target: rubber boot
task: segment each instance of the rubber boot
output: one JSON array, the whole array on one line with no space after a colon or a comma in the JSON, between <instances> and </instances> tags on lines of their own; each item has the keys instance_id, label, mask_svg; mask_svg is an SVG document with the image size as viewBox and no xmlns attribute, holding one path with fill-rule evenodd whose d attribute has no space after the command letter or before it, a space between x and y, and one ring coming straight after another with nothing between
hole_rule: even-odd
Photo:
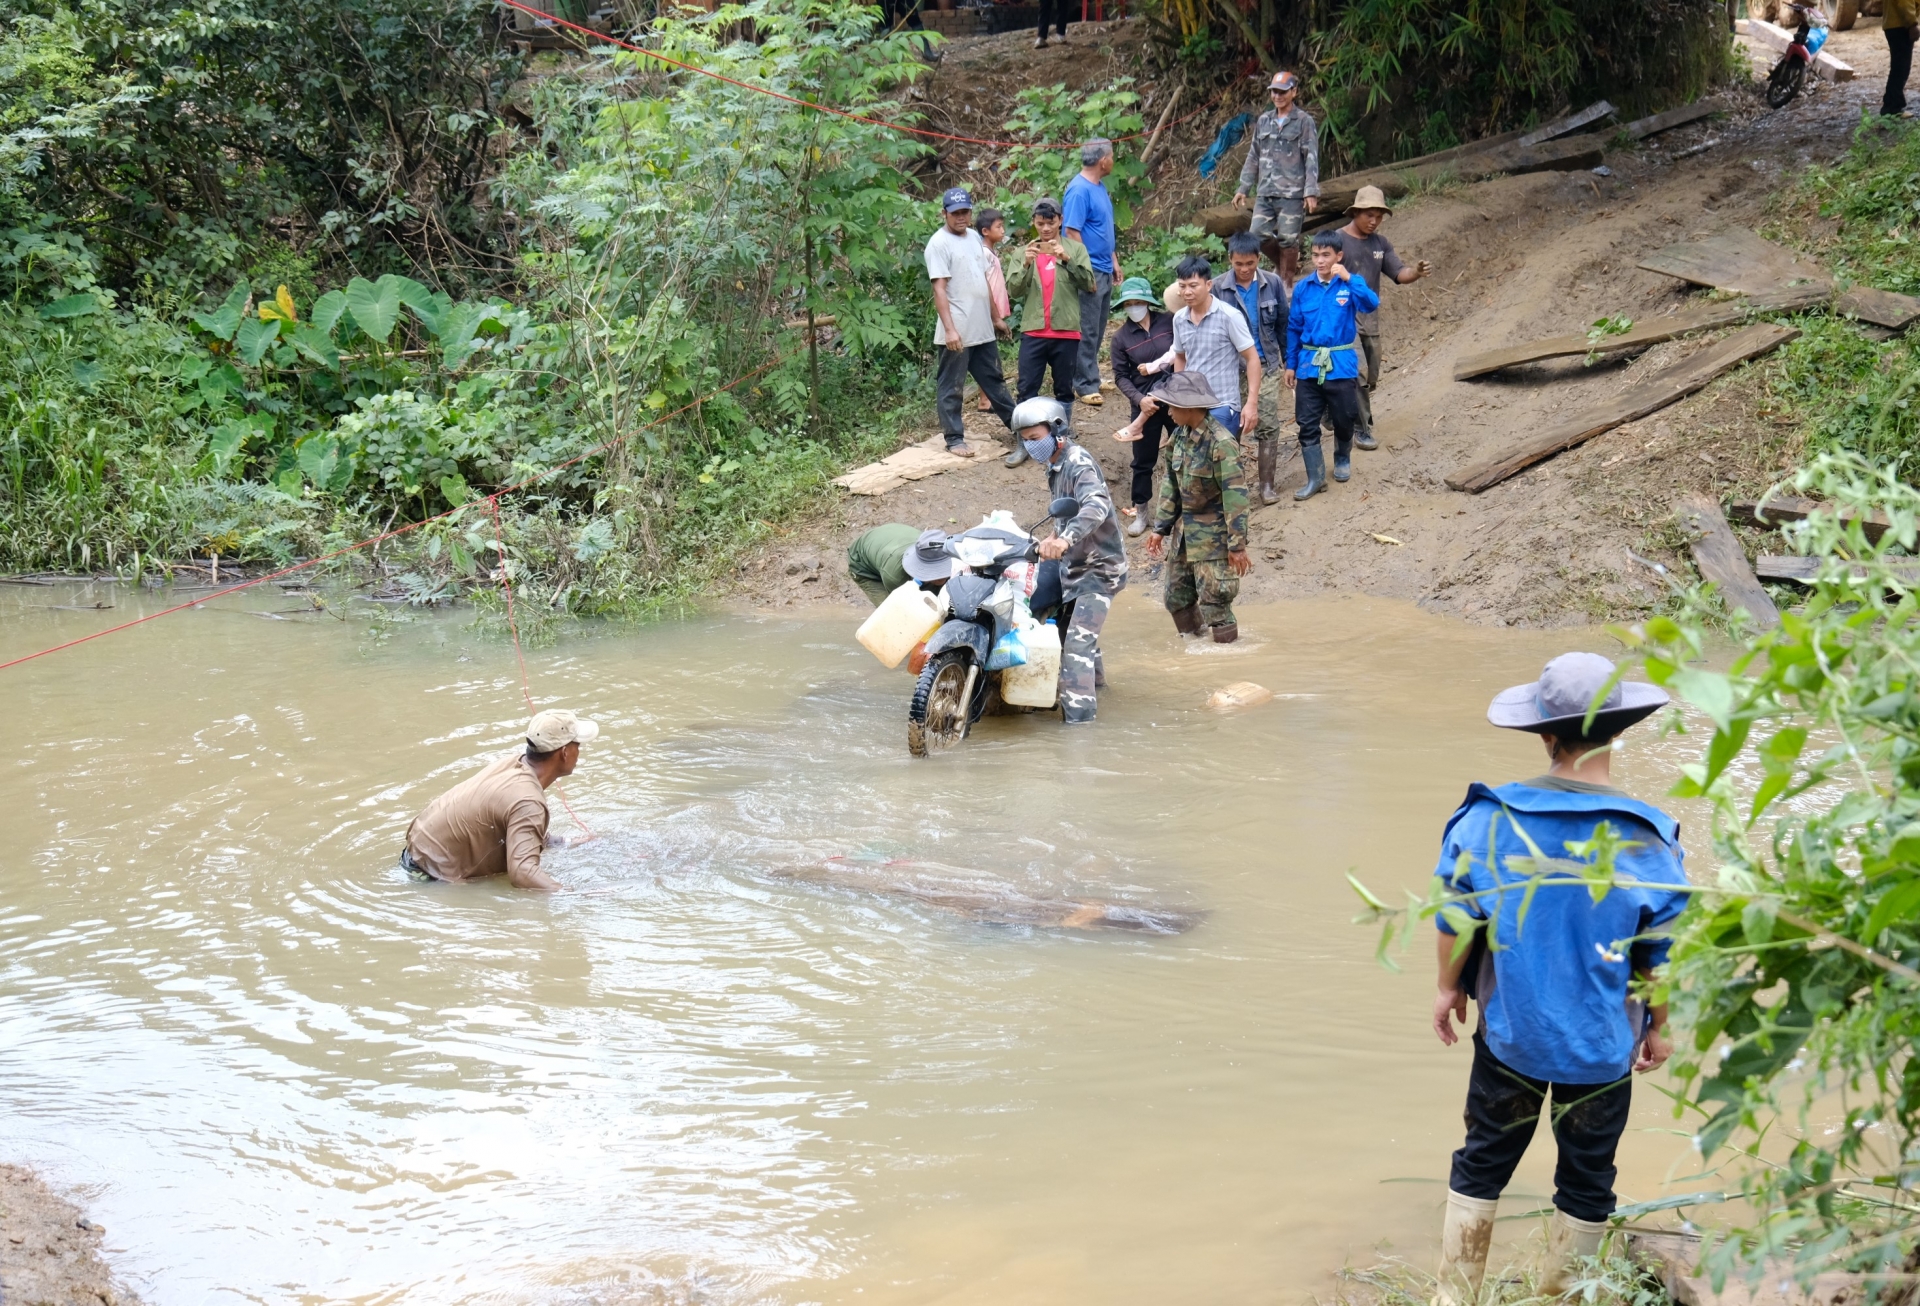
<instances>
[{"instance_id":1,"label":"rubber boot","mask_svg":"<svg viewBox=\"0 0 1920 1306\"><path fill-rule=\"evenodd\" d=\"M1607 1227L1607 1221L1592 1222L1573 1218L1556 1208L1549 1227L1547 1246L1542 1262L1542 1276L1539 1291L1545 1296L1558 1296L1566 1292L1577 1271L1576 1261L1597 1255Z\"/></svg>"},{"instance_id":2,"label":"rubber boot","mask_svg":"<svg viewBox=\"0 0 1920 1306\"><path fill-rule=\"evenodd\" d=\"M1378 441L1367 427L1357 427L1353 439L1354 447L1362 451L1376 451L1379 447Z\"/></svg>"},{"instance_id":3,"label":"rubber boot","mask_svg":"<svg viewBox=\"0 0 1920 1306\"><path fill-rule=\"evenodd\" d=\"M1258 495L1262 505L1271 505L1279 501L1279 495L1274 484L1276 480L1278 440L1273 437L1257 440L1258 467Z\"/></svg>"},{"instance_id":4,"label":"rubber boot","mask_svg":"<svg viewBox=\"0 0 1920 1306\"><path fill-rule=\"evenodd\" d=\"M1307 482L1293 493L1296 502L1303 501L1327 489L1326 472L1323 448L1319 443L1302 446L1303 461L1307 475Z\"/></svg>"},{"instance_id":5,"label":"rubber boot","mask_svg":"<svg viewBox=\"0 0 1920 1306\"><path fill-rule=\"evenodd\" d=\"M1203 627L1197 603L1184 609L1170 612L1177 631L1182 637L1199 633Z\"/></svg>"},{"instance_id":6,"label":"rubber boot","mask_svg":"<svg viewBox=\"0 0 1920 1306\"><path fill-rule=\"evenodd\" d=\"M1139 537L1146 532L1151 511L1151 504L1136 504L1134 516L1126 528L1126 534L1130 537Z\"/></svg>"},{"instance_id":7,"label":"rubber boot","mask_svg":"<svg viewBox=\"0 0 1920 1306\"><path fill-rule=\"evenodd\" d=\"M1230 622L1215 625L1211 627L1213 642L1220 644L1226 644L1234 642L1238 636L1238 630L1237 623Z\"/></svg>"},{"instance_id":8,"label":"rubber boot","mask_svg":"<svg viewBox=\"0 0 1920 1306\"><path fill-rule=\"evenodd\" d=\"M1332 476L1335 481L1345 483L1351 476L1351 453L1353 440L1350 434L1347 438L1336 437L1335 453Z\"/></svg>"},{"instance_id":9,"label":"rubber boot","mask_svg":"<svg viewBox=\"0 0 1920 1306\"><path fill-rule=\"evenodd\" d=\"M1019 467L1031 459L1023 443L1016 438L1013 450L1003 461L1005 466L1011 468Z\"/></svg>"},{"instance_id":10,"label":"rubber boot","mask_svg":"<svg viewBox=\"0 0 1920 1306\"><path fill-rule=\"evenodd\" d=\"M1497 1200L1471 1198L1449 1189L1443 1234L1440 1264L1436 1273L1437 1286L1433 1306L1468 1306L1477 1298L1484 1276L1493 1233Z\"/></svg>"}]
</instances>

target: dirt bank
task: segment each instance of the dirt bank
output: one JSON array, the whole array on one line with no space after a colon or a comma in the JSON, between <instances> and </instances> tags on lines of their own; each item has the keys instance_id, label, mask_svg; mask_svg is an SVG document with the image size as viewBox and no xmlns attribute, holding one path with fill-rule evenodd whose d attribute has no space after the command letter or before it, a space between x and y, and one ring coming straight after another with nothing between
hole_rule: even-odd
<instances>
[{"instance_id":1,"label":"dirt bank","mask_svg":"<svg viewBox=\"0 0 1920 1306\"><path fill-rule=\"evenodd\" d=\"M76 1206L53 1194L30 1170L0 1163L0 1300L11 1306L135 1306L139 1299L115 1284L114 1276L99 1254L105 1230L85 1217Z\"/></svg>"},{"instance_id":2,"label":"dirt bank","mask_svg":"<svg viewBox=\"0 0 1920 1306\"><path fill-rule=\"evenodd\" d=\"M1724 494L1762 489L1796 463L1795 434L1768 410L1764 359L1643 421L1625 425L1476 497L1447 490L1443 477L1711 342L1706 336L1657 346L1633 358L1588 368L1578 358L1464 383L1451 380L1457 355L1586 327L1611 313L1646 321L1699 300L1699 294L1633 265L1644 251L1721 229L1759 226L1789 175L1844 152L1863 106L1877 104L1887 67L1884 40L1874 19L1828 46L1860 72L1852 83L1825 85L1775 114L1750 89L1728 92L1720 115L1606 156L1611 175L1548 173L1445 189L1405 203L1384 228L1405 257L1431 260L1435 275L1413 286L1384 289L1385 370L1376 405L1380 452L1356 455L1353 480L1297 507L1290 498L1253 514L1254 571L1241 592L1254 601L1355 592L1401 599L1483 624L1576 624L1642 614L1663 601L1665 583L1631 553L1687 570L1669 523L1674 500L1692 489ZM735 597L757 606L864 602L844 578L844 546L858 532L881 521L964 527L997 506L1036 516L1044 502L1040 473L983 456L978 465L871 498L846 497L742 565ZM1124 499L1128 450L1108 437L1127 418L1124 402L1110 393L1102 410L1077 409L1077 426ZM976 446L1003 432L989 415L969 413ZM1134 585L1155 585L1158 575L1135 548ZM1288 491L1301 482L1297 453L1286 468ZM962 67L970 42L959 41L947 61ZM1162 171L1193 173L1184 156ZM916 440L936 431L930 412Z\"/></svg>"}]
</instances>

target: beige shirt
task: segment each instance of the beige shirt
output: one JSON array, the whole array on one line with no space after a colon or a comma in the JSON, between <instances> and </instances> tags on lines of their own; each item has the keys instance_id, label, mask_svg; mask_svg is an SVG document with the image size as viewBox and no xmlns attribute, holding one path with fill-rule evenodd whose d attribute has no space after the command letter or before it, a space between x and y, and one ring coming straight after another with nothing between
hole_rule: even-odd
<instances>
[{"instance_id":1,"label":"beige shirt","mask_svg":"<svg viewBox=\"0 0 1920 1306\"><path fill-rule=\"evenodd\" d=\"M515 887L527 887L540 871L540 860L548 829L549 814L540 782L518 752L495 761L432 801L410 826L405 843L416 861L439 880L461 882L504 873Z\"/></svg>"}]
</instances>

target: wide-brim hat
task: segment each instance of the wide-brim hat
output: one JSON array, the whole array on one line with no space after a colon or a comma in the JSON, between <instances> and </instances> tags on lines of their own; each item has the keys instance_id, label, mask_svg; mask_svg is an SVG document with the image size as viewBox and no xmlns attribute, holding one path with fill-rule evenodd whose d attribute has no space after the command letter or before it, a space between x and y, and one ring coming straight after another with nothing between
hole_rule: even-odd
<instances>
[{"instance_id":1,"label":"wide-brim hat","mask_svg":"<svg viewBox=\"0 0 1920 1306\"><path fill-rule=\"evenodd\" d=\"M1168 284L1162 293L1162 303L1168 313L1176 313L1186 306L1177 280Z\"/></svg>"},{"instance_id":2,"label":"wide-brim hat","mask_svg":"<svg viewBox=\"0 0 1920 1306\"><path fill-rule=\"evenodd\" d=\"M1596 653L1567 653L1548 661L1538 681L1507 688L1496 695L1488 709L1488 720L1495 726L1522 731L1601 739L1611 737L1668 704L1668 693L1648 683L1623 681L1612 686L1588 727L1581 727L1596 697L1617 672L1612 662Z\"/></svg>"},{"instance_id":3,"label":"wide-brim hat","mask_svg":"<svg viewBox=\"0 0 1920 1306\"><path fill-rule=\"evenodd\" d=\"M954 560L946 551L947 534L937 528L923 532L912 546L907 549L902 560L903 568L909 577L922 584L950 579Z\"/></svg>"},{"instance_id":4,"label":"wide-brim hat","mask_svg":"<svg viewBox=\"0 0 1920 1306\"><path fill-rule=\"evenodd\" d=\"M1392 210L1382 189L1378 186L1368 185L1359 188L1353 201L1346 210L1347 215L1351 215L1360 210L1375 209L1391 214Z\"/></svg>"},{"instance_id":5,"label":"wide-brim hat","mask_svg":"<svg viewBox=\"0 0 1920 1306\"><path fill-rule=\"evenodd\" d=\"M1113 311L1119 311L1131 302L1141 302L1153 306L1160 304L1160 298L1153 292L1150 281L1146 277L1135 276L1126 278L1117 290L1113 304Z\"/></svg>"},{"instance_id":6,"label":"wide-brim hat","mask_svg":"<svg viewBox=\"0 0 1920 1306\"><path fill-rule=\"evenodd\" d=\"M1156 391L1154 397L1167 406L1172 407L1207 410L1220 406L1222 401L1215 395L1205 376L1194 370L1176 372Z\"/></svg>"}]
</instances>

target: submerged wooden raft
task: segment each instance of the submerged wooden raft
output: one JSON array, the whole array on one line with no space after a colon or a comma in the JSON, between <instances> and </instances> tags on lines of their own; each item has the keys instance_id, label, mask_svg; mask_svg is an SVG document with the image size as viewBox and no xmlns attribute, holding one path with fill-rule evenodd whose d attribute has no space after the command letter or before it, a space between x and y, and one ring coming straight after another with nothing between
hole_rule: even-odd
<instances>
[{"instance_id":1,"label":"submerged wooden raft","mask_svg":"<svg viewBox=\"0 0 1920 1306\"><path fill-rule=\"evenodd\" d=\"M932 862L898 861L870 862L848 858L833 858L817 864L767 869L764 874L784 881L901 899L984 923L1085 930L1102 930L1165 935L1186 933L1207 918L1205 911L1074 896L1040 896L984 878L977 872Z\"/></svg>"}]
</instances>

